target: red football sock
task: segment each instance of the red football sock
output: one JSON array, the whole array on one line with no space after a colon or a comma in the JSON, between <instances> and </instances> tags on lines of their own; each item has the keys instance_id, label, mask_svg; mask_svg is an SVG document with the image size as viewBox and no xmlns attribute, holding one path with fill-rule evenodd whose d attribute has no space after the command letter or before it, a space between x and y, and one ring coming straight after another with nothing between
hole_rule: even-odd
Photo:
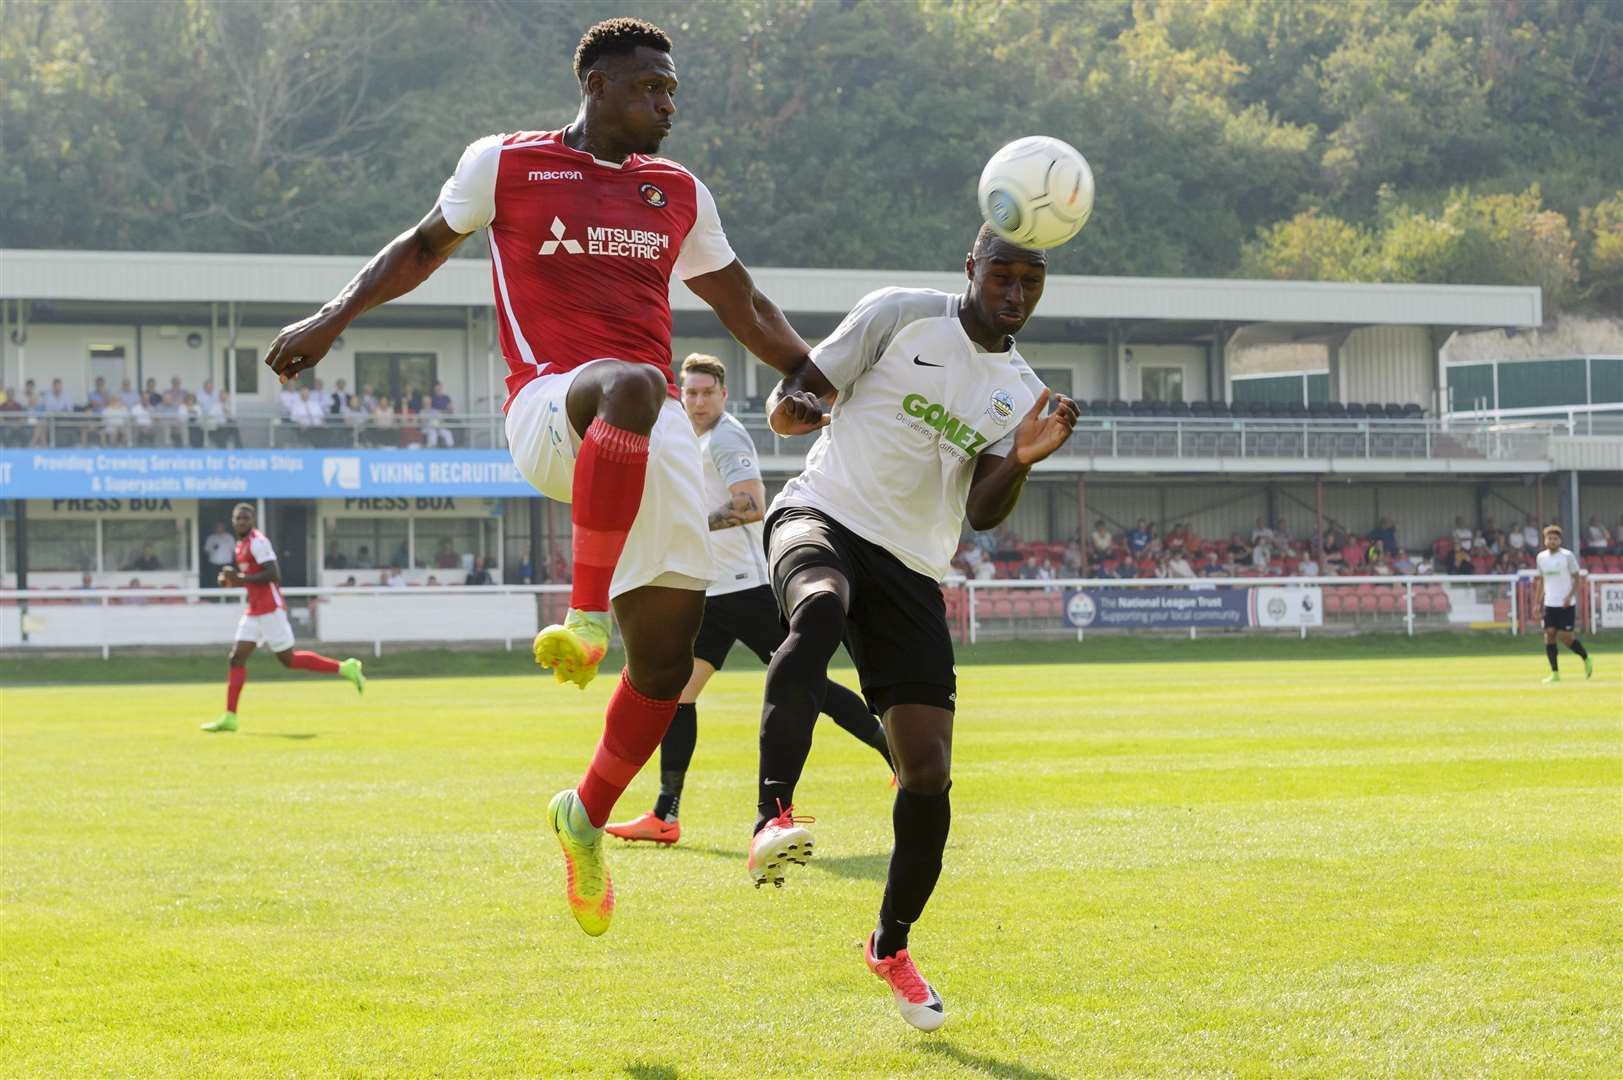
<instances>
[{"instance_id":1,"label":"red football sock","mask_svg":"<svg viewBox=\"0 0 1623 1080\"><path fill-rule=\"evenodd\" d=\"M339 672L340 665L338 661L316 653L305 651L293 651L289 667L296 669L306 670L329 674L335 674Z\"/></svg>"},{"instance_id":2,"label":"red football sock","mask_svg":"<svg viewBox=\"0 0 1623 1080\"><path fill-rule=\"evenodd\" d=\"M603 827L621 794L658 747L676 712L677 700L660 701L638 692L623 671L621 680L611 696L605 719L605 728L588 771L576 791L594 827Z\"/></svg>"},{"instance_id":3,"label":"red football sock","mask_svg":"<svg viewBox=\"0 0 1623 1080\"><path fill-rule=\"evenodd\" d=\"M571 608L599 612L608 611L610 582L640 505L647 465L650 438L614 426L598 418L588 427L578 454L572 486L572 509L574 563Z\"/></svg>"},{"instance_id":4,"label":"red football sock","mask_svg":"<svg viewBox=\"0 0 1623 1080\"><path fill-rule=\"evenodd\" d=\"M230 666L228 672L227 711L235 713L237 709L239 697L247 677L246 667L240 666Z\"/></svg>"}]
</instances>

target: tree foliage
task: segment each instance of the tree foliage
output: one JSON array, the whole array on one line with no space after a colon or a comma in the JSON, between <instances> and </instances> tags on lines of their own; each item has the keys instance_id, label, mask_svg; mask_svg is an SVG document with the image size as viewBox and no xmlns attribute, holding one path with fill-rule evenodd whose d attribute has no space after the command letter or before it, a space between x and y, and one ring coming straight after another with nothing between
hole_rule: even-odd
<instances>
[{"instance_id":1,"label":"tree foliage","mask_svg":"<svg viewBox=\"0 0 1623 1080\"><path fill-rule=\"evenodd\" d=\"M0 0L0 243L22 246L367 253L426 212L464 143L486 132L562 126L579 101L568 61L581 29L602 16L632 12L659 22L676 39L682 114L666 150L708 180L740 255L755 265L938 267L957 262L976 223L974 183L985 157L1010 138L1043 131L1074 142L1094 164L1100 193L1093 223L1054 257L1062 272L1190 276L1244 273L1301 278L1539 282L1557 299L1610 305L1618 299L1619 146L1623 146L1623 0L1076 0L664 0L660 2L433 0L364 5L333 0L115 2Z\"/></svg>"}]
</instances>

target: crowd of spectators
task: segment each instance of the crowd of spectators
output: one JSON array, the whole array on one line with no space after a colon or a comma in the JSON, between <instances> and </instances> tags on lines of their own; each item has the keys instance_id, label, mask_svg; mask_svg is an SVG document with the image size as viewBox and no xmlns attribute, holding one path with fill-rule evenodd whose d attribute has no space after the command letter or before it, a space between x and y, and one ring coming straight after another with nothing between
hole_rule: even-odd
<instances>
[{"instance_id":1,"label":"crowd of spectators","mask_svg":"<svg viewBox=\"0 0 1623 1080\"><path fill-rule=\"evenodd\" d=\"M0 436L7 445L48 446L52 441L53 418L76 419L72 429L79 443L108 446L222 447L242 445L233 402L228 390L216 389L211 379L195 391L187 389L176 375L167 389L159 389L156 378L148 378L138 391L127 378L116 391L109 388L104 377L97 377L84 401L77 401L65 392L61 378L52 379L49 390L39 393L34 380L27 380L21 396L10 386L0 393L0 412L14 422L0 425ZM57 444L65 440L58 432Z\"/></svg>"},{"instance_id":2,"label":"crowd of spectators","mask_svg":"<svg viewBox=\"0 0 1623 1080\"><path fill-rule=\"evenodd\" d=\"M375 392L372 384L363 385L358 392L351 392L345 379L339 378L330 392L319 378L309 387L284 386L280 399L283 422L293 427L302 441L310 445L359 445L381 447L456 447L455 431L445 421L455 411L442 383L436 382L427 394L409 383L398 398Z\"/></svg>"},{"instance_id":3,"label":"crowd of spectators","mask_svg":"<svg viewBox=\"0 0 1623 1080\"><path fill-rule=\"evenodd\" d=\"M1169 529L1143 518L1121 528L1100 517L1086 537L1066 544L1022 543L1004 525L995 533L973 533L960 545L953 567L964 576L977 579L1160 578L1290 576L1310 577L1457 574L1510 574L1531 568L1543 543L1537 523L1518 521L1502 531L1490 516L1474 528L1459 516L1450 534L1412 552L1399 542L1397 524L1384 514L1372 528L1359 535L1334 519L1326 517L1322 536L1312 529L1297 533L1283 516L1270 523L1260 516L1249 531L1236 530L1227 538L1202 538L1185 522L1174 522ZM1600 570L1623 569L1623 518L1614 532L1592 515L1580 539L1568 538L1565 544L1583 556L1601 558ZM1086 546L1086 568L1080 555Z\"/></svg>"}]
</instances>

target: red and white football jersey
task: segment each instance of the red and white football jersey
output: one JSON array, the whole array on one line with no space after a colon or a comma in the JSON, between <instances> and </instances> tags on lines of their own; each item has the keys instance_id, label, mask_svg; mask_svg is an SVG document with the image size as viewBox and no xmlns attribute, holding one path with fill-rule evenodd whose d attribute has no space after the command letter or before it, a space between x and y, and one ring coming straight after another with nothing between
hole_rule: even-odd
<instances>
[{"instance_id":1,"label":"red and white football jersey","mask_svg":"<svg viewBox=\"0 0 1623 1080\"><path fill-rule=\"evenodd\" d=\"M270 541L260 530L254 528L246 537L238 538L234 557L237 568L244 576L259 572L266 564L276 561L276 553ZM284 600L277 583L273 581L258 583L245 584L248 605L247 614L251 616L263 615L284 608Z\"/></svg>"},{"instance_id":2,"label":"red and white football jersey","mask_svg":"<svg viewBox=\"0 0 1623 1080\"><path fill-rule=\"evenodd\" d=\"M442 189L438 207L449 226L464 234L488 227L501 346L509 368L507 404L535 376L571 370L596 359L611 358L654 365L663 371L675 394L671 364L669 283L673 272L686 279L720 270L735 260L709 190L683 166L665 159L634 154L618 165L566 146L559 131L492 135L470 144Z\"/></svg>"}]
</instances>

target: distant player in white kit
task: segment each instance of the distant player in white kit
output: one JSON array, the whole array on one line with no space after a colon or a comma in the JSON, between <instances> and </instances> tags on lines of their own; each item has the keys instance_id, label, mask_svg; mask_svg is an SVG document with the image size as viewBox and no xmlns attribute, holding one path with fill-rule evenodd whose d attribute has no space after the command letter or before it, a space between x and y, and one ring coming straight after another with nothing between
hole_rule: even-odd
<instances>
[{"instance_id":1,"label":"distant player in white kit","mask_svg":"<svg viewBox=\"0 0 1623 1080\"><path fill-rule=\"evenodd\" d=\"M339 675L363 692L365 682L361 661L353 657L340 662L317 653L293 649L295 640L279 585L280 579L275 549L264 533L256 529L256 513L252 505L242 502L233 509L232 524L237 540L233 564L220 569L217 583L224 588L245 587L247 606L237 628L235 645L229 657L227 708L216 720L201 726L205 732L233 732L238 730L237 706L247 676L246 661L261 643L271 650L283 667Z\"/></svg>"},{"instance_id":2,"label":"distant player in white kit","mask_svg":"<svg viewBox=\"0 0 1623 1080\"><path fill-rule=\"evenodd\" d=\"M606 826L606 833L626 840L673 844L680 839L679 806L697 738L697 701L712 675L721 668L734 643L741 643L766 664L787 635L769 584L764 541L765 489L753 441L744 425L727 411L726 367L717 357L694 352L681 365L682 402L697 437L704 464L705 506L718 575L707 590L702 624L694 644L693 671L660 747L660 792L652 809L636 819ZM821 711L891 764L884 730L862 699L848 688L829 681Z\"/></svg>"},{"instance_id":3,"label":"distant player in white kit","mask_svg":"<svg viewBox=\"0 0 1623 1080\"><path fill-rule=\"evenodd\" d=\"M1543 530L1544 548L1536 557L1537 573L1535 588L1535 607L1542 609L1545 646L1551 673L1542 680L1546 684L1561 682L1558 664L1557 638L1583 660L1586 679L1593 675L1593 661L1582 644L1575 637L1576 602L1580 573L1580 564L1575 554L1562 546L1563 531L1557 525L1549 525Z\"/></svg>"}]
</instances>

